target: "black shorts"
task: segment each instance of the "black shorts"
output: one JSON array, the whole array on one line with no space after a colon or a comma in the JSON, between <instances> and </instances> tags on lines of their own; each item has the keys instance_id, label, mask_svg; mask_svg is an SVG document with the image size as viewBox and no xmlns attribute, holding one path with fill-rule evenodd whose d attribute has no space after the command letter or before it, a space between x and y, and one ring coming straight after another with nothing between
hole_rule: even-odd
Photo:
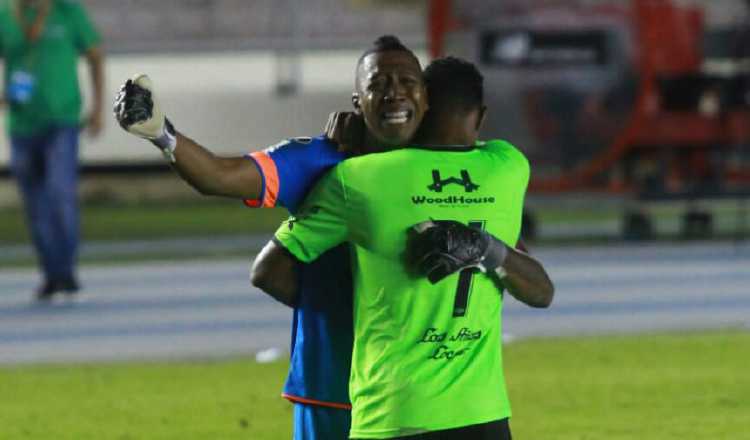
<instances>
[{"instance_id":1,"label":"black shorts","mask_svg":"<svg viewBox=\"0 0 750 440\"><path fill-rule=\"evenodd\" d=\"M508 418L501 420L480 424L445 430L435 431L427 433L389 439L390 440L512 440Z\"/></svg>"}]
</instances>

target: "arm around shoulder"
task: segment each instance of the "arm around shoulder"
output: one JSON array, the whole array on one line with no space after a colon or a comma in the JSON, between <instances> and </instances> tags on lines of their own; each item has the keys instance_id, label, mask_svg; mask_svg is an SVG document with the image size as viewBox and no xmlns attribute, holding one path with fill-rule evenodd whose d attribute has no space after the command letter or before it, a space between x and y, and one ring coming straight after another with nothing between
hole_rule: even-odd
<instances>
[{"instance_id":1,"label":"arm around shoulder","mask_svg":"<svg viewBox=\"0 0 750 440\"><path fill-rule=\"evenodd\" d=\"M526 253L512 248L486 231L477 230L457 221L431 220L416 225L411 229L407 240L406 259L408 270L427 277L430 282L436 283L447 276L468 268L477 268L499 281L496 286L500 289L507 288L512 295L521 301L533 307L545 308L551 304L555 288L541 263Z\"/></svg>"},{"instance_id":2,"label":"arm around shoulder","mask_svg":"<svg viewBox=\"0 0 750 440\"><path fill-rule=\"evenodd\" d=\"M499 272L503 272L502 277L502 283L515 298L531 307L546 308L551 305L554 295L554 285L540 262L525 252L507 247L508 252Z\"/></svg>"},{"instance_id":3,"label":"arm around shoulder","mask_svg":"<svg viewBox=\"0 0 750 440\"><path fill-rule=\"evenodd\" d=\"M298 292L297 266L299 262L282 246L272 239L264 247L255 259L251 268L250 278L251 284L264 292L278 301L290 307L296 307Z\"/></svg>"}]
</instances>

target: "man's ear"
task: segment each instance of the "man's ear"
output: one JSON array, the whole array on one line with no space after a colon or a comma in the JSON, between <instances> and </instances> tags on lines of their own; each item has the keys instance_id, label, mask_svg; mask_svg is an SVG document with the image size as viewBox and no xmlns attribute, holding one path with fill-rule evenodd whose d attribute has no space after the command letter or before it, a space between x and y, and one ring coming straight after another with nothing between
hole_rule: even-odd
<instances>
[{"instance_id":1,"label":"man's ear","mask_svg":"<svg viewBox=\"0 0 750 440\"><path fill-rule=\"evenodd\" d=\"M486 105L482 105L479 111L479 114L477 120L477 124L476 128L477 132L480 131L480 130L484 123L486 119L487 111L487 107Z\"/></svg>"},{"instance_id":2,"label":"man's ear","mask_svg":"<svg viewBox=\"0 0 750 440\"><path fill-rule=\"evenodd\" d=\"M362 114L360 99L360 97L358 93L357 92L353 92L351 97L352 103L354 109L354 113L360 115Z\"/></svg>"}]
</instances>

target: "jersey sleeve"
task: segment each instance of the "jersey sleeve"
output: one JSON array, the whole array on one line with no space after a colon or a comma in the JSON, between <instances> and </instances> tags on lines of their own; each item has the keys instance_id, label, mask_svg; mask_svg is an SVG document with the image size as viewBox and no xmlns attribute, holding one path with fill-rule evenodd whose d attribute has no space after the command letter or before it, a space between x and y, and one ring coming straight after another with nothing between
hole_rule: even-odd
<instances>
[{"instance_id":1,"label":"jersey sleeve","mask_svg":"<svg viewBox=\"0 0 750 440\"><path fill-rule=\"evenodd\" d=\"M256 200L244 200L245 204L250 207L269 207L283 206L293 213L297 211L305 197L319 178L329 169L343 160L345 156L337 150L336 146L322 137L314 138L296 138L287 140L261 151L250 153L246 157L254 162L262 177L262 183L261 197Z\"/></svg>"},{"instance_id":2,"label":"jersey sleeve","mask_svg":"<svg viewBox=\"0 0 750 440\"><path fill-rule=\"evenodd\" d=\"M513 206L517 206L520 211L518 214L518 222L516 226L516 236L520 238L521 227L522 223L523 209L525 202L525 197L530 177L530 165L528 160L524 154L517 148L508 142L504 142L504 151L511 159L513 166L513 170L512 174L514 178L515 185L511 186L515 189L514 197L515 201ZM518 240L510 245L517 246Z\"/></svg>"},{"instance_id":3,"label":"jersey sleeve","mask_svg":"<svg viewBox=\"0 0 750 440\"><path fill-rule=\"evenodd\" d=\"M274 240L285 248L298 259L303 262L311 262L326 251L348 240L349 230L347 214L348 210L346 192L341 175L343 166L338 166L321 179L304 202L297 215L291 217L283 223L276 232Z\"/></svg>"},{"instance_id":4,"label":"jersey sleeve","mask_svg":"<svg viewBox=\"0 0 750 440\"><path fill-rule=\"evenodd\" d=\"M512 171L518 185L517 187L525 193L530 177L530 165L528 160L524 154L516 147L508 141L497 139L486 141L480 144L499 156L503 157L509 162L513 164Z\"/></svg>"},{"instance_id":5,"label":"jersey sleeve","mask_svg":"<svg viewBox=\"0 0 750 440\"><path fill-rule=\"evenodd\" d=\"M82 6L77 3L71 3L71 18L74 31L74 39L75 45L79 52L82 53L100 44L101 42L101 37L83 6Z\"/></svg>"},{"instance_id":6,"label":"jersey sleeve","mask_svg":"<svg viewBox=\"0 0 750 440\"><path fill-rule=\"evenodd\" d=\"M528 160L520 150L510 143L506 141L498 139L481 142L481 146L501 158L502 162L508 164L508 168L504 169L503 174L509 180L506 185L509 192L510 197L509 201L516 215L510 217L515 219L511 227L513 232L508 236L517 237L512 241L506 237L507 244L516 247L520 234L522 222L522 215L525 197L530 177L530 166Z\"/></svg>"}]
</instances>

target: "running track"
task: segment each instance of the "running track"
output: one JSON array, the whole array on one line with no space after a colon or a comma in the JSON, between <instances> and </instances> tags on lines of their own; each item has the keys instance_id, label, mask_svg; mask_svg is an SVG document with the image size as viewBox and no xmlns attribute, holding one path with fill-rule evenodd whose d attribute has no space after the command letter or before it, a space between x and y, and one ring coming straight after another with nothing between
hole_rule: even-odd
<instances>
[{"instance_id":1,"label":"running track","mask_svg":"<svg viewBox=\"0 0 750 440\"><path fill-rule=\"evenodd\" d=\"M32 303L29 293L39 280L35 270L0 270L0 363L22 363L140 359L201 358L251 354L268 347L288 347L290 311L249 286L248 275L249 259L206 262L168 262L111 266L83 266L80 275L86 287L76 302L61 302L44 306ZM557 287L555 302L550 309L539 310L528 308L509 298L504 312L505 332L513 337L544 336L717 328L750 328L750 245L704 243L683 245L669 245L545 248L535 252L548 269Z\"/></svg>"}]
</instances>

